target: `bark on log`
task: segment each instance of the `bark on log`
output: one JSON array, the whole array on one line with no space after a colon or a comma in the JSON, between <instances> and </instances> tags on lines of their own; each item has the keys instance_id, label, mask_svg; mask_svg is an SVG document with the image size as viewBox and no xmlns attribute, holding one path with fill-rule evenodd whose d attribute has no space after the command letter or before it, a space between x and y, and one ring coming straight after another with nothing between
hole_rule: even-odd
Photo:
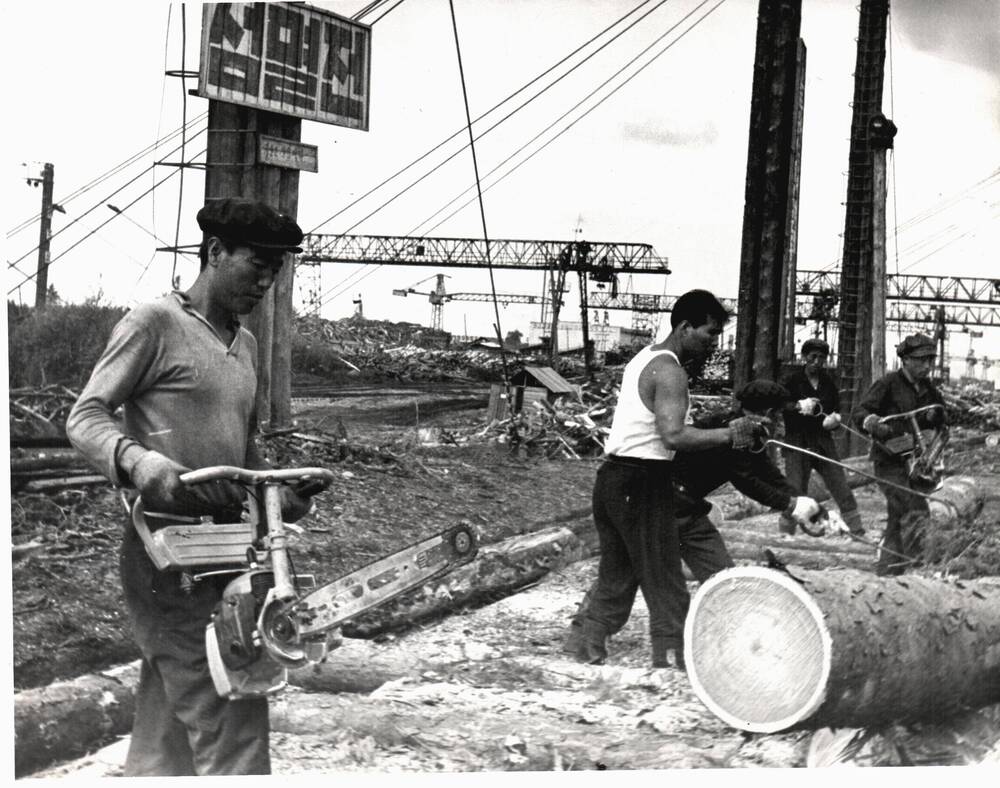
<instances>
[{"instance_id":1,"label":"bark on log","mask_svg":"<svg viewBox=\"0 0 1000 788\"><path fill-rule=\"evenodd\" d=\"M466 605L486 604L508 595L514 591L539 579L551 571L580 559L586 555L586 547L573 532L565 528L555 528L529 534L482 548L477 558L470 564L459 568L433 583L428 584L356 619L343 627L344 636L363 638L405 627Z\"/></svg>"},{"instance_id":2,"label":"bark on log","mask_svg":"<svg viewBox=\"0 0 1000 788\"><path fill-rule=\"evenodd\" d=\"M976 708L1000 701L1000 577L954 582L911 575L885 578L848 569L816 571L790 567L801 583L782 572L760 567L735 567L708 579L695 594L685 628L685 655L691 685L704 704L731 727L767 734L795 727L861 727L939 719L965 708Z\"/></svg>"},{"instance_id":3,"label":"bark on log","mask_svg":"<svg viewBox=\"0 0 1000 788\"><path fill-rule=\"evenodd\" d=\"M97 675L86 675L70 681L54 683L44 687L14 693L15 776L21 776L56 761L72 758L83 754L105 739L128 732L131 728L134 711L134 691L138 678L138 663L132 663L117 670Z\"/></svg>"}]
</instances>

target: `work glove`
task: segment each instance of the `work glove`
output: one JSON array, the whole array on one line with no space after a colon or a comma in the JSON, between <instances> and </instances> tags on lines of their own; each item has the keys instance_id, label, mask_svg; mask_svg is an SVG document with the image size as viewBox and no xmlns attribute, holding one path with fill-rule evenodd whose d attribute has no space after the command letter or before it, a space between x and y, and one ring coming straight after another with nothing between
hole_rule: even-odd
<instances>
[{"instance_id":1,"label":"work glove","mask_svg":"<svg viewBox=\"0 0 1000 788\"><path fill-rule=\"evenodd\" d=\"M875 439L880 440L889 437L892 433L891 427L887 424L881 421L880 417L875 414L870 414L864 420L862 425L866 432Z\"/></svg>"},{"instance_id":2,"label":"work glove","mask_svg":"<svg viewBox=\"0 0 1000 788\"><path fill-rule=\"evenodd\" d=\"M841 416L837 413L827 415L823 420L822 425L823 430L831 431L837 429L841 424Z\"/></svg>"},{"instance_id":3,"label":"work glove","mask_svg":"<svg viewBox=\"0 0 1000 788\"><path fill-rule=\"evenodd\" d=\"M222 481L190 486L183 484L179 477L190 469L156 451L146 451L129 470L129 477L141 496L147 510L152 511L196 516L211 515L222 512L231 512L241 507L244 496L242 489L236 485Z\"/></svg>"},{"instance_id":4,"label":"work glove","mask_svg":"<svg viewBox=\"0 0 1000 788\"><path fill-rule=\"evenodd\" d=\"M809 416L818 415L821 410L821 404L819 399L814 397L799 399L796 403L796 409L798 413Z\"/></svg>"},{"instance_id":5,"label":"work glove","mask_svg":"<svg viewBox=\"0 0 1000 788\"><path fill-rule=\"evenodd\" d=\"M282 517L285 522L295 522L308 514L312 507L312 497L325 489L326 485L323 481L312 479L304 479L292 485L283 487L281 491Z\"/></svg>"},{"instance_id":6,"label":"work glove","mask_svg":"<svg viewBox=\"0 0 1000 788\"><path fill-rule=\"evenodd\" d=\"M918 417L918 422L922 422L928 428L935 428L944 424L945 418L945 413L944 408L939 407L925 412Z\"/></svg>"},{"instance_id":7,"label":"work glove","mask_svg":"<svg viewBox=\"0 0 1000 788\"><path fill-rule=\"evenodd\" d=\"M812 498L804 496L798 496L793 499L785 511L786 515L799 524L809 525L813 517L820 513L821 509L818 503Z\"/></svg>"},{"instance_id":8,"label":"work glove","mask_svg":"<svg viewBox=\"0 0 1000 788\"><path fill-rule=\"evenodd\" d=\"M768 428L770 421L764 417L748 415L733 419L729 424L731 446L738 450L748 450L753 449L762 443L764 438L768 435Z\"/></svg>"}]
</instances>

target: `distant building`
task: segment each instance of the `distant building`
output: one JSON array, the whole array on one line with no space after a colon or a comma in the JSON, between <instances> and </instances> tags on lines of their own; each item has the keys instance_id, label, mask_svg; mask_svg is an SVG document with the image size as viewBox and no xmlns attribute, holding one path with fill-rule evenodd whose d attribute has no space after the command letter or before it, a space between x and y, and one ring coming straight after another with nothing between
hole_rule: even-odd
<instances>
[{"instance_id":1,"label":"distant building","mask_svg":"<svg viewBox=\"0 0 1000 788\"><path fill-rule=\"evenodd\" d=\"M649 334L629 328L601 323L591 323L588 327L589 338L593 341L595 350L602 353L619 346L629 346L633 344L648 344L653 341ZM560 352L568 352L583 348L582 322L560 322L558 326L558 345ZM535 345L542 343L542 337L549 337L551 330L551 324L539 322L531 322L526 344Z\"/></svg>"}]
</instances>

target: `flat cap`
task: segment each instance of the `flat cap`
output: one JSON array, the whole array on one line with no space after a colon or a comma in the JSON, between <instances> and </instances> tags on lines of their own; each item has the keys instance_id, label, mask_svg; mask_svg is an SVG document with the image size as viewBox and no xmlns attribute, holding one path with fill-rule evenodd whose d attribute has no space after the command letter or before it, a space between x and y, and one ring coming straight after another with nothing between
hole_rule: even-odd
<instances>
[{"instance_id":1,"label":"flat cap","mask_svg":"<svg viewBox=\"0 0 1000 788\"><path fill-rule=\"evenodd\" d=\"M299 246L303 237L303 231L292 218L275 210L263 202L242 199L227 198L208 202L197 214L197 222L204 233L259 248L300 253L303 249Z\"/></svg>"},{"instance_id":2,"label":"flat cap","mask_svg":"<svg viewBox=\"0 0 1000 788\"><path fill-rule=\"evenodd\" d=\"M815 338L811 338L802 343L801 350L801 354L804 355L808 353L819 351L829 356L830 348L828 343L821 339Z\"/></svg>"},{"instance_id":3,"label":"flat cap","mask_svg":"<svg viewBox=\"0 0 1000 788\"><path fill-rule=\"evenodd\" d=\"M754 411L758 411L781 407L792 398L790 391L780 384L766 379L757 379L746 384L736 392L735 397L743 407Z\"/></svg>"},{"instance_id":4,"label":"flat cap","mask_svg":"<svg viewBox=\"0 0 1000 788\"><path fill-rule=\"evenodd\" d=\"M935 356L937 353L936 344L932 338L922 333L918 333L906 337L897 347L897 356L902 357L920 357Z\"/></svg>"}]
</instances>

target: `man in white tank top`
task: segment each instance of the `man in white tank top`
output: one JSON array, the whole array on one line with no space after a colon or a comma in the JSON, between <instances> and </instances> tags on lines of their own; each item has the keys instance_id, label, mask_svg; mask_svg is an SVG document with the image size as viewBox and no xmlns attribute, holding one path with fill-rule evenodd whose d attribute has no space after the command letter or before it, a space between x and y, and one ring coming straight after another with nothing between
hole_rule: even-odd
<instances>
[{"instance_id":1,"label":"man in white tank top","mask_svg":"<svg viewBox=\"0 0 1000 788\"><path fill-rule=\"evenodd\" d=\"M593 494L593 514L601 548L598 576L582 626L581 659L601 663L606 655L606 638L621 628L628 619L637 589L641 591L648 607L653 666L680 665L683 653L683 626L689 598L682 570L680 541L675 516L673 457L677 451L696 452L724 446L749 450L763 430L764 419L745 415L718 429L700 429L689 424L688 370L697 371L715 350L729 314L711 292L694 289L677 299L671 317L671 333L666 339L643 350L626 366L611 431L605 447L606 457L597 474Z\"/></svg>"}]
</instances>

